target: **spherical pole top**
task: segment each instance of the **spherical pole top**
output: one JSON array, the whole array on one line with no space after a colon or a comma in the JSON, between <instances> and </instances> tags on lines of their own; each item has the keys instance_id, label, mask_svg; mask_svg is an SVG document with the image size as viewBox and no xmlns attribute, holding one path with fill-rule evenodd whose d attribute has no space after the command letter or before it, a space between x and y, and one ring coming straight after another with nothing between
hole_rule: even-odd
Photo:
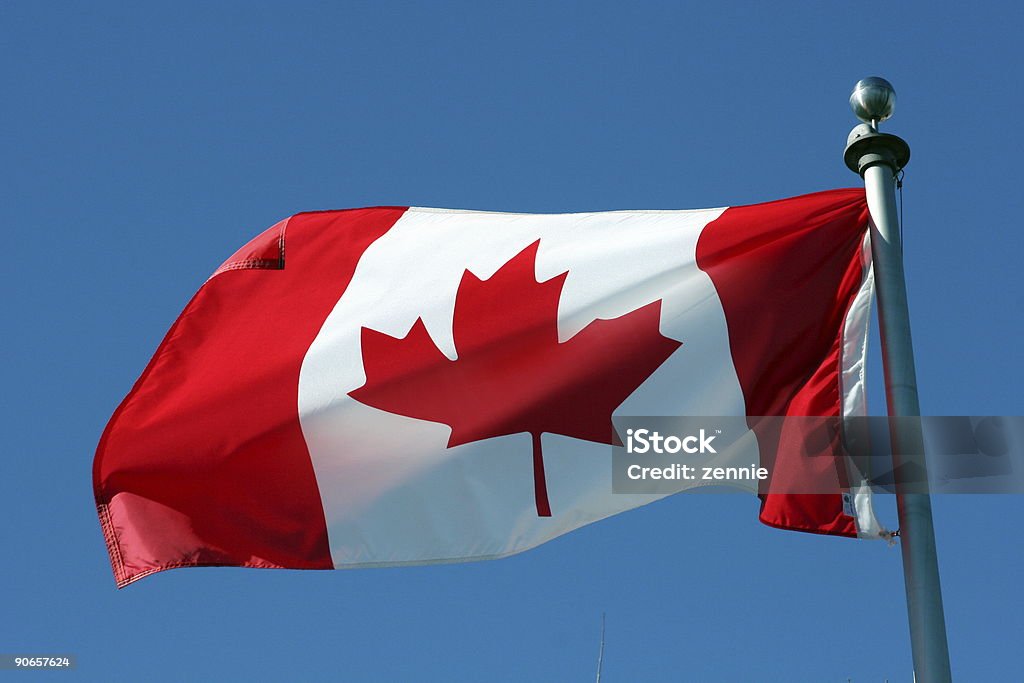
<instances>
[{"instance_id":1,"label":"spherical pole top","mask_svg":"<svg viewBox=\"0 0 1024 683\"><path fill-rule=\"evenodd\" d=\"M877 123L885 120L892 116L896 101L896 95L893 87L886 79L879 77L868 77L857 82L850 96L849 102L852 109L857 118L875 128Z\"/></svg>"}]
</instances>

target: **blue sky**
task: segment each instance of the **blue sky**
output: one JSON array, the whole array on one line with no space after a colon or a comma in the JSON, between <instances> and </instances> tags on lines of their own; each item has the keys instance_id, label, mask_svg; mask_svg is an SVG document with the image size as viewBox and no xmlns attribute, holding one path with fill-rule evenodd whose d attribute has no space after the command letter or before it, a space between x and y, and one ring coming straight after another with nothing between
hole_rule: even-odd
<instances>
[{"instance_id":1,"label":"blue sky","mask_svg":"<svg viewBox=\"0 0 1024 683\"><path fill-rule=\"evenodd\" d=\"M751 203L860 183L841 161L852 119L846 101L855 80L882 74L898 88L898 113L885 129L905 136L913 150L905 185L906 263L923 411L935 415L1023 414L1021 231L1018 157L1022 151L1019 30L1024 11L1013 3L981 3L941 10L921 2L866 6L819 2L765 3L51 3L9 2L0 7L0 74L4 124L0 132L0 201L5 211L4 430L0 652L48 651L77 654L81 680L234 678L370 681L592 681L602 612L608 613L604 681L910 681L911 670L899 551L884 545L776 531L756 522L757 499L736 495L681 495L601 523L514 558L469 565L335 572L199 569L169 572L116 592L93 506L90 477L93 450L107 420L194 289L239 245L280 218L302 210L387 204L542 212L703 207ZM954 674L962 681L1011 680L1021 675L1015 643L1024 633L1020 496L947 496L934 502ZM884 407L877 351L871 368L873 413Z\"/></svg>"}]
</instances>

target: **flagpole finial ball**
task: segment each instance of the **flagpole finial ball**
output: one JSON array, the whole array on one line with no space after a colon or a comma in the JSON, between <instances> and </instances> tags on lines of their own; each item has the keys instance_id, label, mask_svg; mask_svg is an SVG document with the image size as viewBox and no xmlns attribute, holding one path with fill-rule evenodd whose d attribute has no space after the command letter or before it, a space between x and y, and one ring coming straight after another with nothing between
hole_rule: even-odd
<instances>
[{"instance_id":1,"label":"flagpole finial ball","mask_svg":"<svg viewBox=\"0 0 1024 683\"><path fill-rule=\"evenodd\" d=\"M862 121L874 125L891 117L895 108L896 96L894 88L886 79L879 77L868 77L857 82L852 91L849 101L854 114Z\"/></svg>"}]
</instances>

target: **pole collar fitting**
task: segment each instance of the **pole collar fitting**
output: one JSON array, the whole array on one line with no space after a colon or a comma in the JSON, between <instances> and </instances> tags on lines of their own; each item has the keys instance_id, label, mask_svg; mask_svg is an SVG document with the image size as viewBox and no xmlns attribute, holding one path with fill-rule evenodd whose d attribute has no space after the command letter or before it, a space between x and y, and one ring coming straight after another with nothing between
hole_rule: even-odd
<instances>
[{"instance_id":1,"label":"pole collar fitting","mask_svg":"<svg viewBox=\"0 0 1024 683\"><path fill-rule=\"evenodd\" d=\"M895 174L908 163L910 156L910 147L903 139L891 134L878 132L866 123L855 127L850 133L844 155L844 161L850 170L862 176L868 167L880 164L889 165Z\"/></svg>"}]
</instances>

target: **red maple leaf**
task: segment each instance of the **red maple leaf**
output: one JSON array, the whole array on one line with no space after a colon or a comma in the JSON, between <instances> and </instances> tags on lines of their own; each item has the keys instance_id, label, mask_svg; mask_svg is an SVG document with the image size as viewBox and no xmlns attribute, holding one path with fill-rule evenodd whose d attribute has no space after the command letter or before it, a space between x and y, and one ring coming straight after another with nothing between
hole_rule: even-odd
<instances>
[{"instance_id":1,"label":"red maple leaf","mask_svg":"<svg viewBox=\"0 0 1024 683\"><path fill-rule=\"evenodd\" d=\"M436 346L419 318L404 338L398 338L364 327L360 333L366 384L348 394L362 403L392 413L449 425L452 430L447 447L500 436L526 432L532 434L536 508L539 516L550 516L540 436L546 432L601 443L616 443L611 418L613 411L682 344L659 334L660 300L616 318L595 320L571 338L560 344L557 329L558 304L567 272L540 283L534 278L538 240L502 266L491 278L482 281L467 269L456 294L453 333L458 359L450 361Z\"/></svg>"}]
</instances>

